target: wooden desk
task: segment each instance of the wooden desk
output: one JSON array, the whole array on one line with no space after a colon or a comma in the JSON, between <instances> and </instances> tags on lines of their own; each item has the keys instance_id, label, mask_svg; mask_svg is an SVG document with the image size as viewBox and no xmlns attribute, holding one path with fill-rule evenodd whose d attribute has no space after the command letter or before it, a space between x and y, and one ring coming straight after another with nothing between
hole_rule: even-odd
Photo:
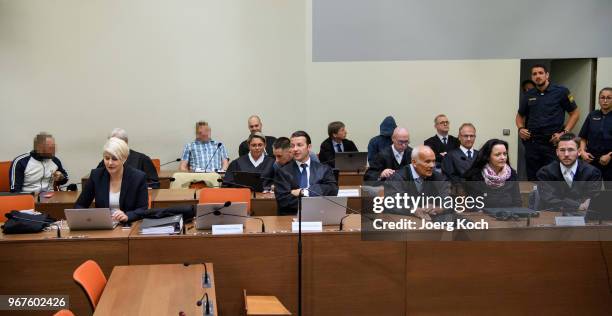
<instances>
[{"instance_id":1,"label":"wooden desk","mask_svg":"<svg viewBox=\"0 0 612 316\"><path fill-rule=\"evenodd\" d=\"M22 294L39 295L43 294L70 295L70 309L77 315L91 315L92 311L89 301L81 287L73 279L72 274L77 267L88 259L95 260L101 267L106 276L109 276L114 266L128 264L128 238L130 230L118 228L110 231L76 231L72 232L66 229L61 230L63 238L57 240L55 230L38 234L4 235L0 233L0 277L0 294ZM38 312L27 312L27 315L51 315L51 311L40 311Z\"/></svg>"},{"instance_id":2,"label":"wooden desk","mask_svg":"<svg viewBox=\"0 0 612 316\"><path fill-rule=\"evenodd\" d=\"M363 171L359 172L353 171L341 171L339 174L338 181L338 185L341 186L360 186L364 184L364 180L363 179L365 172Z\"/></svg>"},{"instance_id":3,"label":"wooden desk","mask_svg":"<svg viewBox=\"0 0 612 316\"><path fill-rule=\"evenodd\" d=\"M40 202L38 202L38 195L34 198L36 199L35 210L48 214L54 218L59 219L65 219L64 210L69 209L74 207L74 205L80 194L80 191L55 191L52 197L48 198L40 197Z\"/></svg>"},{"instance_id":4,"label":"wooden desk","mask_svg":"<svg viewBox=\"0 0 612 316\"><path fill-rule=\"evenodd\" d=\"M196 302L206 293L211 303L213 315L217 315L217 306L215 291L216 280L213 271L213 264L207 263L207 270L212 283L211 288L203 288L202 280L205 269L203 264L192 264L188 266L181 264L157 265L143 265L115 266L102 295L94 314L96 316L113 315L179 315L180 310L187 315L202 315L204 306L197 306Z\"/></svg>"},{"instance_id":5,"label":"wooden desk","mask_svg":"<svg viewBox=\"0 0 612 316\"><path fill-rule=\"evenodd\" d=\"M189 205L193 205L197 204L197 200L195 196L196 189L151 189L150 192L150 196L152 200L152 208L161 208L173 206Z\"/></svg>"}]
</instances>

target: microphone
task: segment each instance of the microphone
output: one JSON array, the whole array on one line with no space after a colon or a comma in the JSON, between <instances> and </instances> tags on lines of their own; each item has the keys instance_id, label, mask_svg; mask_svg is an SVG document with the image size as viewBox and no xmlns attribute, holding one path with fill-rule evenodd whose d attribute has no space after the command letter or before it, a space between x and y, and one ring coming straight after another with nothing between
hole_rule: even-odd
<instances>
[{"instance_id":1,"label":"microphone","mask_svg":"<svg viewBox=\"0 0 612 316\"><path fill-rule=\"evenodd\" d=\"M219 148L223 145L222 143L218 143L213 153L209 159L206 165L205 164L204 172L207 172L209 164L210 164L212 160L215 156L215 155Z\"/></svg>"},{"instance_id":2,"label":"microphone","mask_svg":"<svg viewBox=\"0 0 612 316\"><path fill-rule=\"evenodd\" d=\"M250 189L252 193L252 197L255 198L256 198L256 193L255 188L254 188L250 186L236 183L223 180L222 178L218 178L217 181L219 183L222 185L226 184L239 187L246 188Z\"/></svg>"},{"instance_id":3,"label":"microphone","mask_svg":"<svg viewBox=\"0 0 612 316\"><path fill-rule=\"evenodd\" d=\"M181 158L176 158L176 159L166 162L160 165L160 167L173 163L182 161L181 160Z\"/></svg>"},{"instance_id":4,"label":"microphone","mask_svg":"<svg viewBox=\"0 0 612 316\"><path fill-rule=\"evenodd\" d=\"M217 207L214 211L203 214L200 215L195 217L194 220L198 218L206 216L211 214L216 216L220 216L220 215L237 217L251 219L256 219L260 221L261 222L261 226L262 232L265 232L265 225L263 219L257 217L243 216L244 215L227 214L220 211L224 208L230 207L229 206L233 203L230 201L226 201L223 206L219 207Z\"/></svg>"},{"instance_id":5,"label":"microphone","mask_svg":"<svg viewBox=\"0 0 612 316\"><path fill-rule=\"evenodd\" d=\"M37 223L50 225L51 224L54 222L41 221L39 220L30 219L22 217L16 216L14 214L8 213L4 215L9 219L15 219L20 220ZM57 229L57 238L61 238L61 233L60 226L58 225L56 225Z\"/></svg>"},{"instance_id":6,"label":"microphone","mask_svg":"<svg viewBox=\"0 0 612 316\"><path fill-rule=\"evenodd\" d=\"M209 298L207 292L205 292L202 296L200 300L197 301L196 305L198 306L202 306L204 299L205 298L206 298L204 310L204 315L211 315L211 310Z\"/></svg>"},{"instance_id":7,"label":"microphone","mask_svg":"<svg viewBox=\"0 0 612 316\"><path fill-rule=\"evenodd\" d=\"M198 264L202 264L204 267L204 269L203 283L202 287L204 288L208 288L211 286L210 283L209 276L206 263L195 263ZM187 267L192 264L190 263L186 262L182 264L186 267Z\"/></svg>"}]
</instances>

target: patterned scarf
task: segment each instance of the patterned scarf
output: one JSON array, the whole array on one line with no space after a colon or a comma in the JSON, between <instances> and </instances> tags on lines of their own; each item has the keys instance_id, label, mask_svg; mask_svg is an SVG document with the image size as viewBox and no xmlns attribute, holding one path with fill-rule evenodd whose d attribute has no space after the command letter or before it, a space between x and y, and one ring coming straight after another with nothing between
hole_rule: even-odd
<instances>
[{"instance_id":1,"label":"patterned scarf","mask_svg":"<svg viewBox=\"0 0 612 316\"><path fill-rule=\"evenodd\" d=\"M501 172L498 175L491 166L488 164L483 168L482 173L483 177L486 184L491 187L498 188L504 186L505 182L511 175L511 168L506 164Z\"/></svg>"}]
</instances>

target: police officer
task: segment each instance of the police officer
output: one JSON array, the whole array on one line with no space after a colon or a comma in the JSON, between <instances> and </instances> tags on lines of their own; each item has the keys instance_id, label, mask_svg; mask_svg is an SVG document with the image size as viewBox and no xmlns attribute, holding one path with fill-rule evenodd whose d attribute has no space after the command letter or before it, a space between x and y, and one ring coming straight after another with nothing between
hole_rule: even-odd
<instances>
[{"instance_id":1,"label":"police officer","mask_svg":"<svg viewBox=\"0 0 612 316\"><path fill-rule=\"evenodd\" d=\"M612 189L612 168L610 162L612 155L612 117L607 116L612 109L612 87L606 87L601 90L599 94L599 99L600 109L593 111L588 115L583 124L579 134L580 138L580 155L583 160L590 163L601 171L607 189Z\"/></svg>"},{"instance_id":2,"label":"police officer","mask_svg":"<svg viewBox=\"0 0 612 316\"><path fill-rule=\"evenodd\" d=\"M542 65L536 65L531 68L531 78L537 87L522 94L516 119L516 126L525 147L525 155L528 180L537 181L536 174L538 170L556 159L555 144L559 141L559 137L571 130L579 119L579 113L573 97L566 87L550 83L549 78L549 73L546 67ZM569 113L568 121L564 124L565 112Z\"/></svg>"}]
</instances>

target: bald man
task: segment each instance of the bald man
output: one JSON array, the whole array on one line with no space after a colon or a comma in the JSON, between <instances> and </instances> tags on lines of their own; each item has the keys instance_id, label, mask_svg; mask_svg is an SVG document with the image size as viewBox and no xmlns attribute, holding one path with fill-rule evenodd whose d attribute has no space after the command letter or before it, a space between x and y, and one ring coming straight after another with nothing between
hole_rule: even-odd
<instances>
[{"instance_id":1,"label":"bald man","mask_svg":"<svg viewBox=\"0 0 612 316\"><path fill-rule=\"evenodd\" d=\"M393 175L395 171L408 164L410 160L412 149L409 145L410 142L408 130L402 127L398 127L394 129L392 136L392 145L381 150L371 162L369 167L364 176L364 181L372 183L371 182L383 181Z\"/></svg>"},{"instance_id":2,"label":"bald man","mask_svg":"<svg viewBox=\"0 0 612 316\"><path fill-rule=\"evenodd\" d=\"M259 116L255 115L251 115L248 119L248 127L251 135L258 132L263 134L262 129L262 122ZM275 142L276 138L272 136L265 136L266 142L266 146L265 150L267 156L274 158L273 147L273 143ZM249 154L249 146L247 140L244 140L239 146L239 156L243 156Z\"/></svg>"},{"instance_id":3,"label":"bald man","mask_svg":"<svg viewBox=\"0 0 612 316\"><path fill-rule=\"evenodd\" d=\"M436 154L429 146L423 145L419 145L411 151L411 164L398 170L385 182L385 196L394 196L398 193L402 194L406 193L410 196L441 197L442 200L450 194L450 184L442 173L436 170ZM431 217L444 212L443 208L432 205L426 205L425 207L417 209L413 215L430 221Z\"/></svg>"}]
</instances>

